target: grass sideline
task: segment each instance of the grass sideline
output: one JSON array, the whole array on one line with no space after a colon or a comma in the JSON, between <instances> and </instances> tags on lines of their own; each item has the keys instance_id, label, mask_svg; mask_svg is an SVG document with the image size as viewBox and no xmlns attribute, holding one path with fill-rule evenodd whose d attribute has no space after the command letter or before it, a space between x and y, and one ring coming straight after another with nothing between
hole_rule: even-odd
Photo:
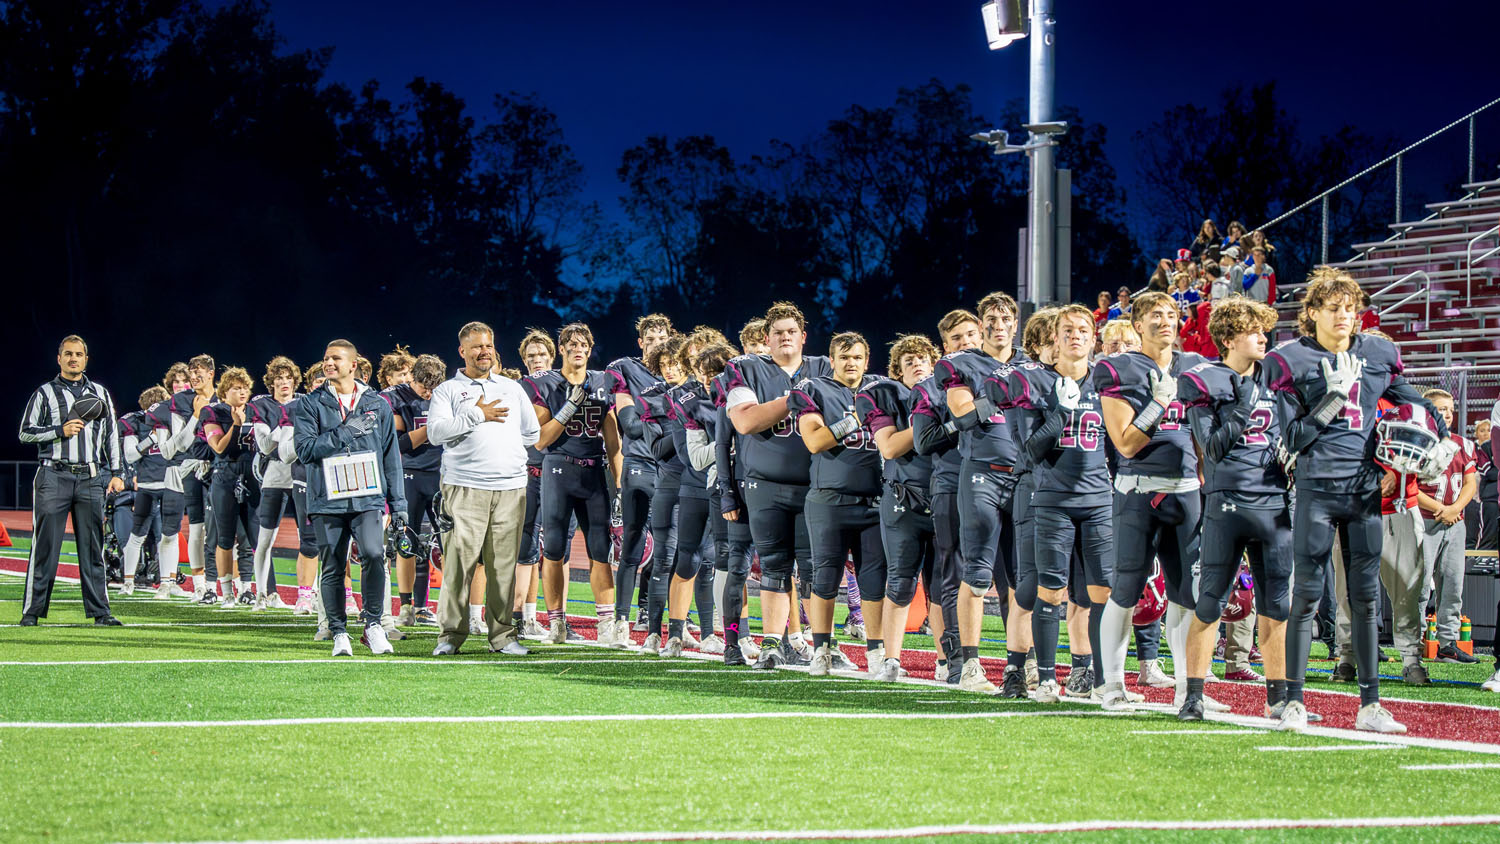
<instances>
[{"instance_id":1,"label":"grass sideline","mask_svg":"<svg viewBox=\"0 0 1500 844\"><path fill-rule=\"evenodd\" d=\"M697 660L668 661L594 647L550 646L523 660L493 656L474 638L452 664L429 659L434 636L419 630L396 645L396 659L330 660L326 643L311 643L312 622L284 612L216 611L139 597L113 601L125 623L178 626L107 628L55 626L83 621L77 586L59 584L51 617L37 629L0 629L0 722L212 722L209 727L0 728L0 779L8 804L0 819L0 840L211 840L719 830L848 830L1038 822L1469 816L1500 783L1500 769L1410 772L1400 766L1490 759L1455 751L1405 747L1367 752L1264 752L1258 746L1349 746L1348 740L1236 730L1212 724L1184 726L1165 715L1105 716L1088 706L1060 706L1043 718L1035 705L929 687L880 685L852 678L817 682L798 672L758 674ZM1047 841L1444 841L1474 841L1486 833L1472 826L1395 829L1141 830L1048 833ZM1392 683L1388 695L1497 705L1497 697L1465 687L1402 690ZM390 719L378 722L224 726L223 720L299 719L354 715ZM13 624L19 613L20 578L0 577L0 624ZM507 722L412 723L421 716L518 718ZM1483 666L1437 666L1468 682L1489 671ZM704 720L682 717L725 713L762 717ZM969 841L981 836L940 836L902 840ZM986 638L1000 638L999 619L987 618ZM587 585L573 585L572 599L587 601ZM846 716L837 720L796 716L803 712ZM142 662L175 659L228 660L193 663ZM580 716L570 721L524 720L559 715ZM115 664L61 665L57 662L101 660Z\"/></svg>"}]
</instances>

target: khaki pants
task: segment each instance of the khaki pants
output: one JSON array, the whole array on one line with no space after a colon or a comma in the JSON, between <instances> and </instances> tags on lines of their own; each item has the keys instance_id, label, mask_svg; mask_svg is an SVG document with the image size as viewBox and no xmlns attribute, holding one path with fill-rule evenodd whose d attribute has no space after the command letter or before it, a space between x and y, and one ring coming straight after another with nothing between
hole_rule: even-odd
<instances>
[{"instance_id":1,"label":"khaki pants","mask_svg":"<svg viewBox=\"0 0 1500 844\"><path fill-rule=\"evenodd\" d=\"M1225 622L1226 642L1224 658L1226 674L1234 672L1252 669L1249 657L1254 645L1254 639L1258 616L1253 612L1249 616L1238 621Z\"/></svg>"},{"instance_id":2,"label":"khaki pants","mask_svg":"<svg viewBox=\"0 0 1500 844\"><path fill-rule=\"evenodd\" d=\"M467 639L469 591L477 564L483 564L487 576L485 600L488 640L491 650L498 650L519 639L512 618L516 563L523 527L526 503L526 489L490 491L443 483L442 488L443 506L454 527L443 536L444 580L437 616L441 628L440 641L459 646Z\"/></svg>"}]
</instances>

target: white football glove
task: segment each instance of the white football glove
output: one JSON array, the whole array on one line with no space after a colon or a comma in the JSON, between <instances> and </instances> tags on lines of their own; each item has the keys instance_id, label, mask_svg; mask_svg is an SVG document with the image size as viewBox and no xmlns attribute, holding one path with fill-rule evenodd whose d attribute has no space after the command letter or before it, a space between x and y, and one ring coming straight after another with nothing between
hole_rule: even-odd
<instances>
[{"instance_id":1,"label":"white football glove","mask_svg":"<svg viewBox=\"0 0 1500 844\"><path fill-rule=\"evenodd\" d=\"M1459 445L1450 438L1443 440L1429 452L1418 473L1419 479L1425 482L1430 482L1435 480L1444 472L1458 452Z\"/></svg>"},{"instance_id":2,"label":"white football glove","mask_svg":"<svg viewBox=\"0 0 1500 844\"><path fill-rule=\"evenodd\" d=\"M1338 353L1333 359L1325 359L1319 364L1328 394L1338 396L1347 402L1354 387L1362 375L1363 361L1346 351Z\"/></svg>"},{"instance_id":3,"label":"white football glove","mask_svg":"<svg viewBox=\"0 0 1500 844\"><path fill-rule=\"evenodd\" d=\"M1153 371L1149 373L1148 379L1152 400L1165 407L1169 406L1177 398L1178 390L1177 379L1169 375Z\"/></svg>"},{"instance_id":4,"label":"white football glove","mask_svg":"<svg viewBox=\"0 0 1500 844\"><path fill-rule=\"evenodd\" d=\"M1072 378L1065 376L1060 376L1055 383L1054 393L1058 408L1065 412L1070 413L1076 410L1081 399L1081 392L1077 383Z\"/></svg>"}]
</instances>

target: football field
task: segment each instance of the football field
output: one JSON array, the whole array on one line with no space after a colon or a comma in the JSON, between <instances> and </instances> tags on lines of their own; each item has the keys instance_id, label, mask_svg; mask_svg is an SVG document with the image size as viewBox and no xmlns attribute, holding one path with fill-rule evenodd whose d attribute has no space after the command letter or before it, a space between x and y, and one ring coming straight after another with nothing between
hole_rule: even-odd
<instances>
[{"instance_id":1,"label":"football field","mask_svg":"<svg viewBox=\"0 0 1500 844\"><path fill-rule=\"evenodd\" d=\"M878 685L855 673L815 681L796 668L764 673L724 667L716 656L670 660L586 644L538 646L525 658L494 656L477 636L455 658L431 658L436 631L411 627L393 656L330 658L328 643L311 641L314 621L283 611L218 610L136 596L111 599L123 629L86 625L76 583L60 582L43 627L19 629L22 560L0 561L0 757L0 839L7 841L206 841L366 839L428 841L842 840L888 837L947 841L1046 834L1045 841L1471 841L1500 839L1492 797L1500 783L1500 697L1477 690L1490 666L1434 665L1432 688L1384 685L1391 710L1413 729L1409 736L1373 736L1349 730L1357 698L1327 681L1328 661L1316 661L1308 704L1332 725L1300 736L1277 733L1258 714L1264 687L1215 682L1208 692L1236 709L1201 724L1181 725L1170 710L1170 690L1153 690L1137 713L1106 713L1089 703L1038 704L963 693L931 680L930 638L909 636L910 679ZM985 656L1002 653L999 619L987 618ZM574 612L591 612L587 585L573 584ZM578 618L579 631L592 635L592 619Z\"/></svg>"}]
</instances>

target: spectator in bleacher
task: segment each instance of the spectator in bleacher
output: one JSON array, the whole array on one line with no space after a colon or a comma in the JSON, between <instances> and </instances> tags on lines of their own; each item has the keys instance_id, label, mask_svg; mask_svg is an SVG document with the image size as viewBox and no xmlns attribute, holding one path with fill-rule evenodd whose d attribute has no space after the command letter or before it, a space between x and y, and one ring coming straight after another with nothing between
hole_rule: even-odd
<instances>
[{"instance_id":1,"label":"spectator in bleacher","mask_svg":"<svg viewBox=\"0 0 1500 844\"><path fill-rule=\"evenodd\" d=\"M1246 247L1253 251L1255 247L1263 247L1267 253L1275 252L1275 247L1265 237L1264 233L1258 230L1251 232L1244 236L1243 242Z\"/></svg>"},{"instance_id":2,"label":"spectator in bleacher","mask_svg":"<svg viewBox=\"0 0 1500 844\"><path fill-rule=\"evenodd\" d=\"M1216 302L1228 296L1231 292L1220 264L1211 262L1206 265L1205 270L1206 281L1205 286L1207 293L1206 300Z\"/></svg>"},{"instance_id":3,"label":"spectator in bleacher","mask_svg":"<svg viewBox=\"0 0 1500 844\"><path fill-rule=\"evenodd\" d=\"M1106 291L1102 291L1098 294L1097 303L1097 308L1092 312L1097 332L1110 318L1109 314L1111 309L1112 303L1110 294Z\"/></svg>"},{"instance_id":4,"label":"spectator in bleacher","mask_svg":"<svg viewBox=\"0 0 1500 844\"><path fill-rule=\"evenodd\" d=\"M1475 438L1477 453L1476 466L1479 476L1479 492L1466 514L1466 522L1468 526L1468 547L1475 550L1496 550L1500 525L1500 499L1497 495L1497 465L1492 456L1491 434L1492 424L1487 418L1475 424Z\"/></svg>"},{"instance_id":5,"label":"spectator in bleacher","mask_svg":"<svg viewBox=\"0 0 1500 844\"><path fill-rule=\"evenodd\" d=\"M1187 308L1188 318L1180 332L1180 336L1182 351L1197 353L1209 359L1218 359L1219 355L1217 346L1209 334L1208 326L1212 305L1209 301L1196 302Z\"/></svg>"},{"instance_id":6,"label":"spectator in bleacher","mask_svg":"<svg viewBox=\"0 0 1500 844\"><path fill-rule=\"evenodd\" d=\"M1265 246L1254 246L1251 251L1251 259L1249 268L1245 273L1241 283L1245 295L1252 300L1268 304L1274 303L1276 281L1274 268L1266 262L1267 252Z\"/></svg>"},{"instance_id":7,"label":"spectator in bleacher","mask_svg":"<svg viewBox=\"0 0 1500 844\"><path fill-rule=\"evenodd\" d=\"M1108 313L1108 319L1113 320L1123 318L1128 318L1130 314L1130 289L1125 286L1121 286L1117 292L1117 301L1110 309Z\"/></svg>"},{"instance_id":8,"label":"spectator in bleacher","mask_svg":"<svg viewBox=\"0 0 1500 844\"><path fill-rule=\"evenodd\" d=\"M1360 331L1367 332L1378 330L1381 324L1378 309L1372 304L1367 309L1360 314Z\"/></svg>"},{"instance_id":9,"label":"spectator in bleacher","mask_svg":"<svg viewBox=\"0 0 1500 844\"><path fill-rule=\"evenodd\" d=\"M1225 295L1242 294L1244 289L1242 284L1245 268L1239 261L1239 247L1230 247L1220 254L1219 269ZM1211 296L1211 300L1221 298L1220 296Z\"/></svg>"},{"instance_id":10,"label":"spectator in bleacher","mask_svg":"<svg viewBox=\"0 0 1500 844\"><path fill-rule=\"evenodd\" d=\"M1193 255L1208 256L1205 260L1217 261L1218 255L1222 246L1223 238L1212 219L1205 219L1200 228L1200 230L1191 247Z\"/></svg>"},{"instance_id":11,"label":"spectator in bleacher","mask_svg":"<svg viewBox=\"0 0 1500 844\"><path fill-rule=\"evenodd\" d=\"M1172 260L1164 258L1160 260L1148 283L1148 290L1158 292L1168 292L1171 286L1171 277L1174 271Z\"/></svg>"},{"instance_id":12,"label":"spectator in bleacher","mask_svg":"<svg viewBox=\"0 0 1500 844\"><path fill-rule=\"evenodd\" d=\"M1242 243L1245 233L1245 227L1240 221L1231 221L1226 229L1226 233L1221 245L1221 248L1226 250L1230 248L1243 248Z\"/></svg>"},{"instance_id":13,"label":"spectator in bleacher","mask_svg":"<svg viewBox=\"0 0 1500 844\"><path fill-rule=\"evenodd\" d=\"M1184 272L1176 274L1171 295L1177 303L1179 311L1186 314L1191 310L1191 306L1202 300L1193 280L1189 273Z\"/></svg>"},{"instance_id":14,"label":"spectator in bleacher","mask_svg":"<svg viewBox=\"0 0 1500 844\"><path fill-rule=\"evenodd\" d=\"M1172 278L1175 279L1176 274L1191 271L1191 265L1193 261L1193 253L1188 249L1178 249L1176 255L1175 264L1173 268Z\"/></svg>"},{"instance_id":15,"label":"spectator in bleacher","mask_svg":"<svg viewBox=\"0 0 1500 844\"><path fill-rule=\"evenodd\" d=\"M1478 492L1475 444L1458 433L1449 433L1459 450L1433 483L1421 483L1418 501L1423 517L1422 554L1426 575L1423 582L1421 608L1434 602L1439 648L1436 658L1442 662L1473 664L1478 659L1457 648L1465 571L1465 544L1464 509ZM1428 389L1422 395L1430 401L1451 431L1462 431L1454 426L1454 402L1451 394L1441 389Z\"/></svg>"}]
</instances>

